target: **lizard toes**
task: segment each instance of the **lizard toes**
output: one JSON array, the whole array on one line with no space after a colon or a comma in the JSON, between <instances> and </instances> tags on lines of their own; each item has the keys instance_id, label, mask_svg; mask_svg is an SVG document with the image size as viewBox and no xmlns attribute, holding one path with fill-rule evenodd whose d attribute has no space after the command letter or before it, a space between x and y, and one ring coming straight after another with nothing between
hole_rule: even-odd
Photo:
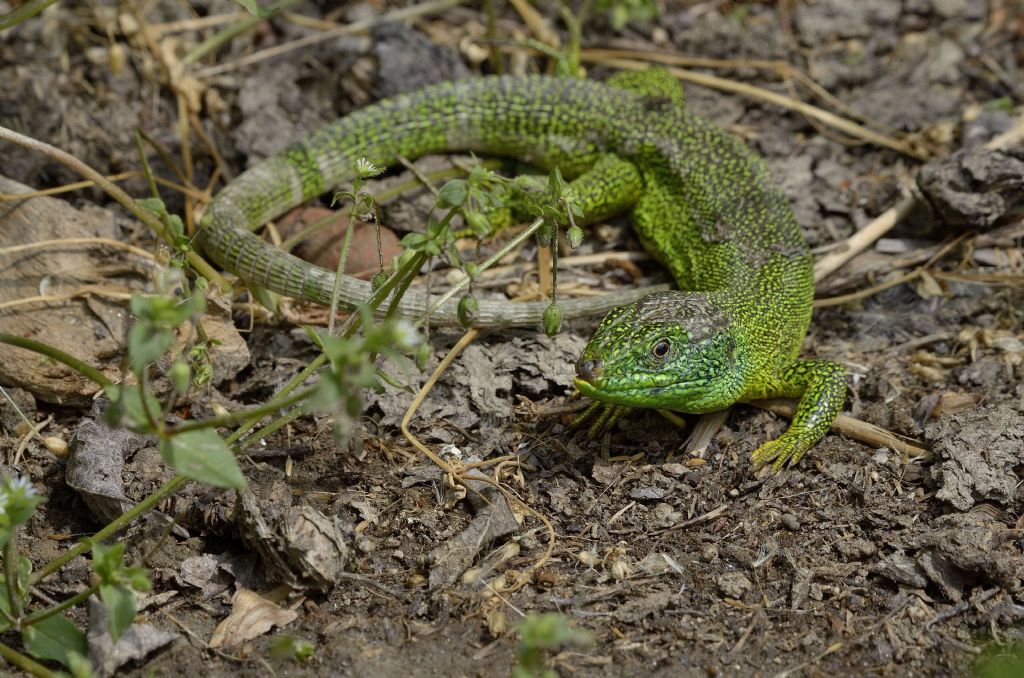
<instances>
[{"instance_id":1,"label":"lizard toes","mask_svg":"<svg viewBox=\"0 0 1024 678\"><path fill-rule=\"evenodd\" d=\"M797 436L783 434L781 437L766 442L752 454L752 461L756 468L770 463L773 474L779 472L787 462L794 466L806 452L809 446Z\"/></svg>"}]
</instances>

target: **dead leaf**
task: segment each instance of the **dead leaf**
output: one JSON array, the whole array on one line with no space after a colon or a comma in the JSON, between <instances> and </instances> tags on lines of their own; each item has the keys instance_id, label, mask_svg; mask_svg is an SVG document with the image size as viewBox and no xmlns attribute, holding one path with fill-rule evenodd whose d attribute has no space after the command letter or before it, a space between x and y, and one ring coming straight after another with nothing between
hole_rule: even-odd
<instances>
[{"instance_id":1,"label":"dead leaf","mask_svg":"<svg viewBox=\"0 0 1024 678\"><path fill-rule=\"evenodd\" d=\"M89 621L87 636L90 660L95 676L102 678L113 675L125 664L141 660L179 638L180 634L159 629L150 624L133 622L115 644L108 630L108 615L105 607L94 595L87 602Z\"/></svg>"},{"instance_id":2,"label":"dead leaf","mask_svg":"<svg viewBox=\"0 0 1024 678\"><path fill-rule=\"evenodd\" d=\"M230 648L263 635L275 627L283 627L295 620L298 615L294 610L283 608L257 593L247 589L239 589L232 598L233 609L229 616L219 623L209 642L211 648Z\"/></svg>"}]
</instances>

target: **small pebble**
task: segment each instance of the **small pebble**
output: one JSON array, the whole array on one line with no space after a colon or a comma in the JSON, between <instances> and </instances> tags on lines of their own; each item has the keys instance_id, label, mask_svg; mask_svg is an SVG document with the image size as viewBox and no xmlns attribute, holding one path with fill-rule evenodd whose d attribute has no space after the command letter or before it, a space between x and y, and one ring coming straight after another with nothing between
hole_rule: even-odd
<instances>
[{"instance_id":1,"label":"small pebble","mask_svg":"<svg viewBox=\"0 0 1024 678\"><path fill-rule=\"evenodd\" d=\"M800 526L800 521L796 516L790 513L786 513L781 516L781 523L790 531L797 531Z\"/></svg>"},{"instance_id":2,"label":"small pebble","mask_svg":"<svg viewBox=\"0 0 1024 678\"><path fill-rule=\"evenodd\" d=\"M719 576L716 581L719 591L725 596L737 600L741 600L745 594L753 589L753 584L745 575L739 572L726 572Z\"/></svg>"}]
</instances>

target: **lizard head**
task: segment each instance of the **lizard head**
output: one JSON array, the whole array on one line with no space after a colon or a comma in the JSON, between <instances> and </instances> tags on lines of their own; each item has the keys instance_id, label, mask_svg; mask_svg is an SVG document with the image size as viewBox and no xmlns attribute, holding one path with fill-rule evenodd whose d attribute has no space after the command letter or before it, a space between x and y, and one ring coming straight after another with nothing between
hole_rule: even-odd
<instances>
[{"instance_id":1,"label":"lizard head","mask_svg":"<svg viewBox=\"0 0 1024 678\"><path fill-rule=\"evenodd\" d=\"M715 411L732 405L743 390L744 374L742 357L743 347L728 316L708 293L671 291L652 294L637 302L614 309L608 313L587 345L576 365L575 387L584 395L607 404L666 409L691 413Z\"/></svg>"}]
</instances>

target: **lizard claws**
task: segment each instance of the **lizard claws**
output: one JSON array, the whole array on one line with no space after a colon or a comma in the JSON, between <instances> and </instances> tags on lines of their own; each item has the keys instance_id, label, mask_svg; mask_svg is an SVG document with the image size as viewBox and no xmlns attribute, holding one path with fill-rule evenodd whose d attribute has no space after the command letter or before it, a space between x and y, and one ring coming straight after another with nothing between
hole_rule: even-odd
<instances>
[{"instance_id":1,"label":"lizard claws","mask_svg":"<svg viewBox=\"0 0 1024 678\"><path fill-rule=\"evenodd\" d=\"M594 401L580 415L576 417L570 425L571 428L579 428L593 417L593 421L587 430L588 438L593 439L597 437L610 429L620 417L633 409L626 406L608 405Z\"/></svg>"},{"instance_id":2,"label":"lizard claws","mask_svg":"<svg viewBox=\"0 0 1024 678\"><path fill-rule=\"evenodd\" d=\"M790 467L795 466L811 447L813 441L809 443L797 435L792 435L788 432L778 438L767 442L762 445L752 454L751 459L756 468L770 463L772 473L778 473L788 462Z\"/></svg>"}]
</instances>

